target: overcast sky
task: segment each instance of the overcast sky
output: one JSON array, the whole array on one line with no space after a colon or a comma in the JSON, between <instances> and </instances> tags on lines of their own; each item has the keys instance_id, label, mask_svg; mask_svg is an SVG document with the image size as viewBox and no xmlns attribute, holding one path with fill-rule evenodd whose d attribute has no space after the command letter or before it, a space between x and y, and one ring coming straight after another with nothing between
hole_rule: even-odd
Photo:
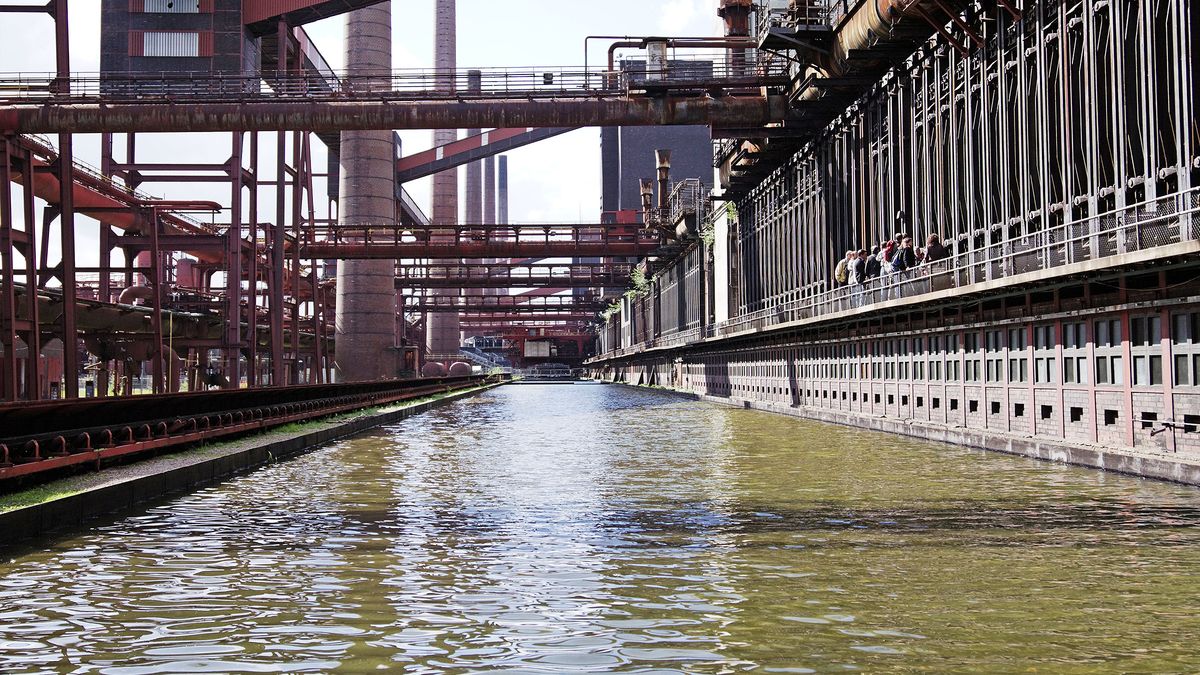
<instances>
[{"instance_id":1,"label":"overcast sky","mask_svg":"<svg viewBox=\"0 0 1200 675\"><path fill-rule=\"evenodd\" d=\"M712 35L720 32L716 0L576 0L553 2L546 0L458 0L458 68L539 66L570 67L583 65L585 35ZM509 153L510 181L510 218L513 222L592 221L598 217L600 198L599 130L583 129ZM45 15L0 14L5 40L0 43L0 71L47 72L53 70L53 24ZM397 68L431 68L433 61L434 0L393 0L394 63ZM139 161L223 162L229 155L229 134L153 135L139 135ZM72 71L93 73L99 70L100 0L70 0ZM329 63L337 69L344 63L343 44L344 17L337 17L305 27ZM228 189L202 185L147 184L141 189L153 195L174 198L210 198L228 204ZM431 146L431 131L402 131L404 155L426 149ZM80 136L75 140L79 159L98 165L98 136ZM429 179L405 186L429 213ZM594 65L603 64L607 43L594 40L588 60ZM95 247L80 243L80 265L96 264ZM269 165L273 156L273 134L263 134L262 161ZM260 195L262 220L268 220L274 200L267 189ZM83 241L95 240L90 226L80 233ZM19 4L42 5L45 0L22 0Z\"/></svg>"}]
</instances>

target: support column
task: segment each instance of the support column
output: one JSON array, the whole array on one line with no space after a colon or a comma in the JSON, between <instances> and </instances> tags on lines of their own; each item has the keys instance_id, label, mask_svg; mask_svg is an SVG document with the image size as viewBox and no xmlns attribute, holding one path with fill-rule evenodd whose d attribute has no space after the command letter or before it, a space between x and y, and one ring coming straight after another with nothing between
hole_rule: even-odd
<instances>
[{"instance_id":1,"label":"support column","mask_svg":"<svg viewBox=\"0 0 1200 675\"><path fill-rule=\"evenodd\" d=\"M335 326L335 380L341 382L367 381L395 378L395 260L344 260L338 262ZM391 229L395 224L395 148L393 131L342 131L340 161L339 222L344 226L370 224ZM384 2L349 13L346 26L346 67L348 74L358 77L376 75L381 78L376 86L389 87L392 65L391 2Z\"/></svg>"}]
</instances>

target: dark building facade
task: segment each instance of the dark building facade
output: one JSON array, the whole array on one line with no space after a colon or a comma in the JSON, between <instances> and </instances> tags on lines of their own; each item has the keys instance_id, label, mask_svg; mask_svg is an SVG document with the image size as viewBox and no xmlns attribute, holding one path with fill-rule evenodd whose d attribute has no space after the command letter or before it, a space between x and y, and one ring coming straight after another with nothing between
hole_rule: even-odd
<instances>
[{"instance_id":1,"label":"dark building facade","mask_svg":"<svg viewBox=\"0 0 1200 675\"><path fill-rule=\"evenodd\" d=\"M641 204L639 180L654 179L656 175L655 149L668 149L672 151L672 179L699 178L704 184L709 184L713 175L712 152L709 129L704 126L647 127L604 127L601 131L602 196L601 210L606 213L629 209L640 210ZM690 70L712 73L712 64L708 62L683 62L671 61L669 68L676 69L686 66ZM623 61L622 69L636 79L636 72L646 66L643 61Z\"/></svg>"},{"instance_id":2,"label":"dark building facade","mask_svg":"<svg viewBox=\"0 0 1200 675\"><path fill-rule=\"evenodd\" d=\"M101 52L101 72L107 75L162 73L214 73L253 75L258 72L260 61L260 40L244 26L242 0L104 0L102 8Z\"/></svg>"}]
</instances>

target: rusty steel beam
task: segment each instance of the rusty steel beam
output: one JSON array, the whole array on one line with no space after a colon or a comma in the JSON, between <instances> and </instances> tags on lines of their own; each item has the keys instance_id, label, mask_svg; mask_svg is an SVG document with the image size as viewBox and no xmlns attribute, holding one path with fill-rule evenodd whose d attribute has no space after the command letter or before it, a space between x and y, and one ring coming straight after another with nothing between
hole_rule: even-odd
<instances>
[{"instance_id":1,"label":"rusty steel beam","mask_svg":"<svg viewBox=\"0 0 1200 675\"><path fill-rule=\"evenodd\" d=\"M423 277L411 278L396 278L396 289L413 288L580 288L623 286L629 282L629 276L608 274L585 277L578 277L551 275L542 275L523 277L507 277L485 278L464 276L444 278Z\"/></svg>"},{"instance_id":2,"label":"rusty steel beam","mask_svg":"<svg viewBox=\"0 0 1200 675\"><path fill-rule=\"evenodd\" d=\"M622 257L648 255L659 247L658 242L642 242L594 243L565 241L561 242L494 242L466 243L453 245L418 243L393 243L375 244L318 242L301 246L300 257L320 260L381 259L411 259L420 258L437 259L526 257L537 258L564 257Z\"/></svg>"},{"instance_id":3,"label":"rusty steel beam","mask_svg":"<svg viewBox=\"0 0 1200 675\"><path fill-rule=\"evenodd\" d=\"M0 132L32 133L189 132L304 130L314 132L353 130L616 126L697 125L732 127L760 126L784 120L789 108L786 98L777 96L720 97L655 97L585 98L580 99L394 102L385 100L333 101L294 101L280 100L186 105L159 102L20 105L0 106Z\"/></svg>"},{"instance_id":4,"label":"rusty steel beam","mask_svg":"<svg viewBox=\"0 0 1200 675\"><path fill-rule=\"evenodd\" d=\"M522 128L518 129L496 129L467 137L451 143L403 157L397 161L397 182L405 183L438 173L442 171L515 149L569 132L573 128Z\"/></svg>"}]
</instances>

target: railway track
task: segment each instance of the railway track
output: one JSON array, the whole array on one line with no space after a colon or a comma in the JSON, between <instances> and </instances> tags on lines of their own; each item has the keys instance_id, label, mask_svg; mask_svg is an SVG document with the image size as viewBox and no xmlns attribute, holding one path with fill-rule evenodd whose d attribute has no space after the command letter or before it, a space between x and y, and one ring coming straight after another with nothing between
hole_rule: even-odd
<instances>
[{"instance_id":1,"label":"railway track","mask_svg":"<svg viewBox=\"0 0 1200 675\"><path fill-rule=\"evenodd\" d=\"M19 480L48 475L74 467L100 468L112 460L270 429L286 424L478 386L489 379L485 376L466 376L363 383L307 385L273 388L212 391L162 395L27 402L0 406L0 491L12 488Z\"/></svg>"}]
</instances>

